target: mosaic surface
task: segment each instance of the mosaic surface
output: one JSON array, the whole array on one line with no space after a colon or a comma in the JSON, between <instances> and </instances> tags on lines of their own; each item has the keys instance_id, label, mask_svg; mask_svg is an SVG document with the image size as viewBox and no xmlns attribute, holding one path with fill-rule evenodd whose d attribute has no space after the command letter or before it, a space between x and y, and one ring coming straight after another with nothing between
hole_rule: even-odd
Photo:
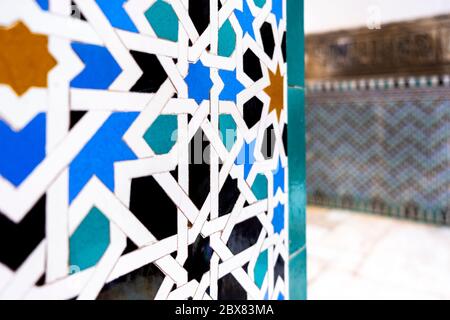
<instances>
[{"instance_id":1,"label":"mosaic surface","mask_svg":"<svg viewBox=\"0 0 450 320\"><path fill-rule=\"evenodd\" d=\"M450 224L450 181L448 144L450 136L449 125L449 105L448 92L450 84L449 45L450 15L436 16L385 24L381 29L358 28L308 35L306 43L308 89L307 100L308 175L308 200L315 204L370 212L440 224Z\"/></svg>"},{"instance_id":2,"label":"mosaic surface","mask_svg":"<svg viewBox=\"0 0 450 320\"><path fill-rule=\"evenodd\" d=\"M382 83L372 86L353 87L316 90L308 90L307 123L307 138L308 142L307 165L308 198L311 203L353 209L430 222L450 225L450 184L448 142L450 138L450 102L448 98L448 79L434 82L411 78L409 82Z\"/></svg>"},{"instance_id":3,"label":"mosaic surface","mask_svg":"<svg viewBox=\"0 0 450 320\"><path fill-rule=\"evenodd\" d=\"M0 5L0 244L0 298L54 299L288 299L288 223L286 138L287 134L285 4L284 0L1 0Z\"/></svg>"}]
</instances>

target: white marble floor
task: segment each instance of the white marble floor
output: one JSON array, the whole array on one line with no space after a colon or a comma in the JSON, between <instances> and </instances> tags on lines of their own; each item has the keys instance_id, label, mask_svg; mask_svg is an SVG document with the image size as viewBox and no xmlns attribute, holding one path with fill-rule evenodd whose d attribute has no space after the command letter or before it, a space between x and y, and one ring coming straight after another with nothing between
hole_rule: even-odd
<instances>
[{"instance_id":1,"label":"white marble floor","mask_svg":"<svg viewBox=\"0 0 450 320\"><path fill-rule=\"evenodd\" d=\"M361 213L356 213L332 209L308 207L307 219L308 273L308 298L312 300L335 299L341 300L352 299L413 299L450 299L450 227L441 227L399 220Z\"/></svg>"}]
</instances>

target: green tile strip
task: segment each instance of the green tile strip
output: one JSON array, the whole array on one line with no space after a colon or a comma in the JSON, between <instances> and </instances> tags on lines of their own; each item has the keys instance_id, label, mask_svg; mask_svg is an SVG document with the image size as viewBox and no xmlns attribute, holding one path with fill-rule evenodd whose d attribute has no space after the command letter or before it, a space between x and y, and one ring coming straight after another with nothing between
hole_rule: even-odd
<instances>
[{"instance_id":1,"label":"green tile strip","mask_svg":"<svg viewBox=\"0 0 450 320\"><path fill-rule=\"evenodd\" d=\"M305 81L304 80L304 35L303 14L304 16L303 0L287 0L287 45L288 67L288 82L289 86L299 87L304 88Z\"/></svg>"},{"instance_id":2,"label":"green tile strip","mask_svg":"<svg viewBox=\"0 0 450 320\"><path fill-rule=\"evenodd\" d=\"M287 47L288 69L288 150L289 172L289 245L290 258L289 265L289 295L291 300L303 300L307 299L306 264L306 238L305 234L306 226L306 186L305 182L306 168L304 105L305 105L304 76L304 39L303 16L303 0L287 0Z\"/></svg>"}]
</instances>

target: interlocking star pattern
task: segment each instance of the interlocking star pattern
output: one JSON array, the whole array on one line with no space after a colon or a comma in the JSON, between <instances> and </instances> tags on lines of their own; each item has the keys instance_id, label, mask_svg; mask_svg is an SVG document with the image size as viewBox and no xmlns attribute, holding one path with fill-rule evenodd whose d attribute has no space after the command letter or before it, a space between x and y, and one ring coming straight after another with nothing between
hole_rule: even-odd
<instances>
[{"instance_id":1,"label":"interlocking star pattern","mask_svg":"<svg viewBox=\"0 0 450 320\"><path fill-rule=\"evenodd\" d=\"M167 21L148 14L150 7L160 1L146 0L21 0L20 9L17 0L1 0L0 5L0 42L20 33L19 45L25 50L0 53L0 137L0 299L112 299L131 298L156 299L269 299L288 298L288 254L287 159L282 137L287 125L283 79L288 69L280 48L285 30L285 1L275 1L273 10L258 7L252 0L211 1L210 16L230 25L233 31L219 33L222 24L212 23L201 34L196 27L199 17L189 12L189 0L164 0L172 9L164 7L171 15ZM244 74L243 55L251 49L261 62L262 79L255 82ZM263 23L272 23L276 48L272 59L265 54L260 30ZM262 155L264 137L268 129L273 127L275 140L272 158ZM230 34L234 40L227 57L218 55L218 42L228 41ZM250 100L260 101L262 107L255 119L245 107ZM179 34L169 37L157 23L167 23L178 21L170 30ZM223 136L225 128L232 128L232 143L228 146ZM244 114L252 119L252 128L247 126ZM13 77L4 74L9 70Z\"/></svg>"}]
</instances>

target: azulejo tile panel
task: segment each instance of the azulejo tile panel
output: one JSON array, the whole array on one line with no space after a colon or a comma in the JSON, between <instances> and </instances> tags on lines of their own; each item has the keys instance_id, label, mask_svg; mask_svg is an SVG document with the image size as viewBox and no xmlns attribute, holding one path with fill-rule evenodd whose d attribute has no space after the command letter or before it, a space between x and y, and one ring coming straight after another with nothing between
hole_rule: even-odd
<instances>
[{"instance_id":1,"label":"azulejo tile panel","mask_svg":"<svg viewBox=\"0 0 450 320\"><path fill-rule=\"evenodd\" d=\"M320 205L362 211L442 225L450 225L450 203L449 195L450 177L448 169L449 159L447 149L449 118L448 86L443 85L426 85L422 87L408 86L379 87L359 89L308 91L307 125L308 149L308 197L310 202Z\"/></svg>"},{"instance_id":2,"label":"azulejo tile panel","mask_svg":"<svg viewBox=\"0 0 450 320\"><path fill-rule=\"evenodd\" d=\"M0 213L0 298L34 299L289 299L289 269L288 162L286 150L287 123L286 0L226 0L1 0L0 8Z\"/></svg>"}]
</instances>

